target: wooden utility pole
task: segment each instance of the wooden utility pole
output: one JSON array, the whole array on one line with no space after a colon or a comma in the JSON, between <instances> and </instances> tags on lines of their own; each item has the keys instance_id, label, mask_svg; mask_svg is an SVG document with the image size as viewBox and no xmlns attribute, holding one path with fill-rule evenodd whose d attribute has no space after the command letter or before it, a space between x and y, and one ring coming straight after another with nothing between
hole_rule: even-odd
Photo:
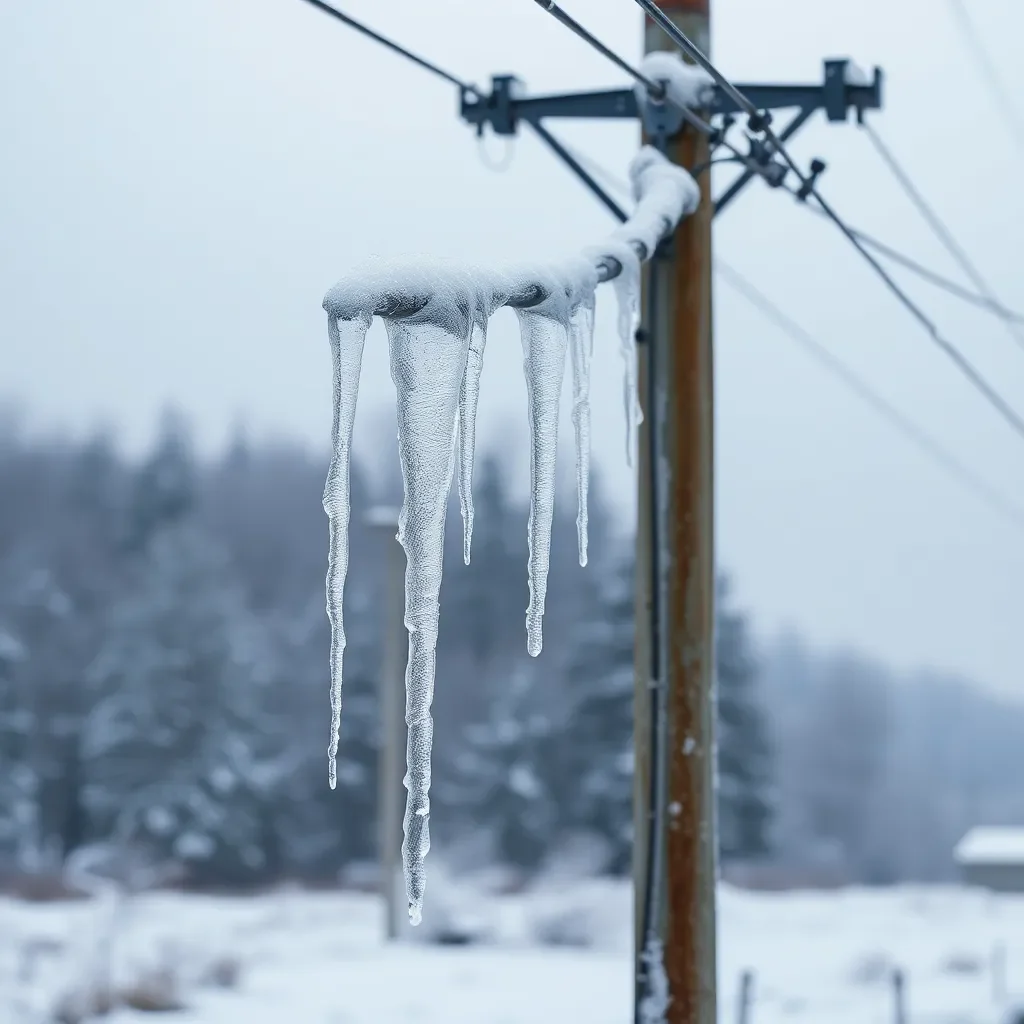
<instances>
[{"instance_id":1,"label":"wooden utility pole","mask_svg":"<svg viewBox=\"0 0 1024 1024\"><path fill-rule=\"evenodd\" d=\"M367 522L380 537L380 551L383 568L385 619L379 686L380 742L378 761L378 838L381 892L385 908L385 935L391 941L402 933L404 917L404 899L401 876L401 853L403 812L402 781L404 768L403 751L405 746L404 683L408 641L404 623L404 552L397 540L399 511L389 507L377 507L369 511Z\"/></svg>"},{"instance_id":2,"label":"wooden utility pole","mask_svg":"<svg viewBox=\"0 0 1024 1024\"><path fill-rule=\"evenodd\" d=\"M708 172L701 175L702 202L696 214L684 220L662 254L647 266L639 385L645 420L641 441L637 563L636 722L636 1020L684 1024L716 1024L714 648L713 399L711 269L711 206ZM709 0L660 0L659 6L705 53L709 53ZM688 169L707 162L708 140L689 128L666 142L669 158ZM648 21L644 34L647 52L672 46L658 27Z\"/></svg>"}]
</instances>

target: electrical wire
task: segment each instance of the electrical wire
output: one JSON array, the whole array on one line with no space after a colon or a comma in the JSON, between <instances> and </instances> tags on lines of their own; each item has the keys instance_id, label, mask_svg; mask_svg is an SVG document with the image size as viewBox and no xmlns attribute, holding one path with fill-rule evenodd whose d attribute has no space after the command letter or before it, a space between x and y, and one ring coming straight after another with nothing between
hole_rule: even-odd
<instances>
[{"instance_id":1,"label":"electrical wire","mask_svg":"<svg viewBox=\"0 0 1024 1024\"><path fill-rule=\"evenodd\" d=\"M476 87L439 67L372 29L356 19L321 0L304 0L309 4L371 39L466 92L479 96L479 91Z\"/></svg>"},{"instance_id":2,"label":"electrical wire","mask_svg":"<svg viewBox=\"0 0 1024 1024\"><path fill-rule=\"evenodd\" d=\"M889 290L926 332L930 339L968 381L1004 419L1017 434L1024 438L1024 420L966 356L942 335L935 323L901 287L828 202L820 194L813 179L807 177L771 128L766 117L762 116L748 99L717 70L695 44L650 0L635 0L655 21L669 37L703 67L751 118L751 130L760 131L801 182L801 192L817 201L822 210L875 272Z\"/></svg>"},{"instance_id":3,"label":"electrical wire","mask_svg":"<svg viewBox=\"0 0 1024 1024\"><path fill-rule=\"evenodd\" d=\"M650 79L599 40L580 23L565 11L553 0L534 0L538 5L580 38L637 81L645 86L656 99L663 99L665 95L665 86Z\"/></svg>"},{"instance_id":4,"label":"electrical wire","mask_svg":"<svg viewBox=\"0 0 1024 1024\"><path fill-rule=\"evenodd\" d=\"M975 286L979 294L995 306L1000 304L993 291L968 255L955 239L947 226L926 200L911 178L879 135L868 123L861 126L880 157L946 250ZM1024 336L1019 325L1007 320L1008 330L1016 344L1024 350Z\"/></svg>"},{"instance_id":5,"label":"electrical wire","mask_svg":"<svg viewBox=\"0 0 1024 1024\"><path fill-rule=\"evenodd\" d=\"M880 253L890 260L934 286L966 302L985 310L999 319L1016 324L1024 324L1024 314L1016 312L998 302L978 294L923 265L918 261L893 248L875 237L858 229L851 228L852 233L867 247ZM827 215L820 208L802 202L803 207L815 215L827 219ZM798 190L787 189L796 199Z\"/></svg>"},{"instance_id":6,"label":"electrical wire","mask_svg":"<svg viewBox=\"0 0 1024 1024\"><path fill-rule=\"evenodd\" d=\"M713 266L721 278L806 351L882 417L951 475L974 492L991 507L1020 527L1024 527L1024 511L998 492L949 452L933 437L875 391L848 366L789 317L738 271L717 256ZM873 245L888 256L914 270L963 298L981 305L999 306L944 279L882 243L861 232L855 232L865 244ZM573 155L577 162L586 167L593 177L602 179L611 187L623 192L629 192L629 186L596 160L574 149ZM814 207L806 207L818 216L825 216L823 212ZM1024 319L1009 311L1003 311L1011 318Z\"/></svg>"},{"instance_id":7,"label":"electrical wire","mask_svg":"<svg viewBox=\"0 0 1024 1024\"><path fill-rule=\"evenodd\" d=\"M997 70L994 62L979 32L962 0L948 0L951 9L960 26L964 40L980 72L988 84L989 89L1019 147L1024 148L1024 115L1002 77Z\"/></svg>"},{"instance_id":8,"label":"electrical wire","mask_svg":"<svg viewBox=\"0 0 1024 1024\"><path fill-rule=\"evenodd\" d=\"M987 504L1020 528L1024 528L1024 510L1002 495L953 455L938 441L878 393L846 364L789 317L739 272L717 257L713 265L721 279L743 297L786 335L807 352L826 370L842 382L890 425L901 433L953 477L973 492Z\"/></svg>"}]
</instances>

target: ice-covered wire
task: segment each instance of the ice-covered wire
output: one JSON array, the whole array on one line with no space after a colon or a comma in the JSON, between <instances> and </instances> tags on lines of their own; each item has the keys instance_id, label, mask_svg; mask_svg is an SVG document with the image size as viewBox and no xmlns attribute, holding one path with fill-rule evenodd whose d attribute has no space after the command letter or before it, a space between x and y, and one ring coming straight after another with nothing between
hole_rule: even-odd
<instances>
[{"instance_id":1,"label":"ice-covered wire","mask_svg":"<svg viewBox=\"0 0 1024 1024\"><path fill-rule=\"evenodd\" d=\"M738 271L717 257L713 266L721 279L737 292L793 341L804 349L828 372L837 378L888 423L907 438L947 472L991 507L1020 528L1024 528L1024 510L998 492L946 449L943 445L878 393L847 365L788 316Z\"/></svg>"},{"instance_id":2,"label":"ice-covered wire","mask_svg":"<svg viewBox=\"0 0 1024 1024\"><path fill-rule=\"evenodd\" d=\"M553 0L534 0L538 5L585 42L633 78L638 83L644 85L655 98L660 99L664 98L665 92L664 86L652 80L600 41L579 22L565 11Z\"/></svg>"},{"instance_id":3,"label":"ice-covered wire","mask_svg":"<svg viewBox=\"0 0 1024 1024\"><path fill-rule=\"evenodd\" d=\"M986 81L990 92L1001 112L1018 146L1024 149L1024 117L1011 91L996 68L995 64L979 32L962 0L948 0L951 9L960 26L963 38L980 72Z\"/></svg>"},{"instance_id":4,"label":"ice-covered wire","mask_svg":"<svg viewBox=\"0 0 1024 1024\"><path fill-rule=\"evenodd\" d=\"M993 306L1000 306L999 302L990 286L947 226L927 201L919 189L874 128L865 122L863 128L877 153L943 246L976 288L979 294ZM1007 326L1012 338L1018 346L1024 349L1024 335L1019 324L1007 319Z\"/></svg>"},{"instance_id":5,"label":"ice-covered wire","mask_svg":"<svg viewBox=\"0 0 1024 1024\"><path fill-rule=\"evenodd\" d=\"M473 85L448 72L367 26L363 23L322 0L304 0L309 4L387 48L464 91L479 96L479 90Z\"/></svg>"}]
</instances>

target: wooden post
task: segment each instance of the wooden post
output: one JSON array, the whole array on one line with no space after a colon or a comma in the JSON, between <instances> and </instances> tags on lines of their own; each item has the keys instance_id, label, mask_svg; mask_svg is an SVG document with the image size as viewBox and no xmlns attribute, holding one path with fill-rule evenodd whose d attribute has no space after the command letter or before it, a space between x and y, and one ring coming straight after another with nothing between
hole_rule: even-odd
<instances>
[{"instance_id":1,"label":"wooden post","mask_svg":"<svg viewBox=\"0 0 1024 1024\"><path fill-rule=\"evenodd\" d=\"M897 969L893 971L894 1019L895 1024L907 1024L906 989L906 982L905 975L902 969Z\"/></svg>"},{"instance_id":2,"label":"wooden post","mask_svg":"<svg viewBox=\"0 0 1024 1024\"><path fill-rule=\"evenodd\" d=\"M397 539L399 510L388 507L377 507L369 511L366 522L380 535L380 548L384 571L384 599L385 615L381 667L379 681L380 746L378 757L378 837L381 893L385 907L385 933L388 940L397 940L403 929L405 903L401 874L401 855L403 808L403 752L405 747L404 684L408 638L404 623L404 585L405 563L403 550Z\"/></svg>"},{"instance_id":3,"label":"wooden post","mask_svg":"<svg viewBox=\"0 0 1024 1024\"><path fill-rule=\"evenodd\" d=\"M645 422L641 445L638 527L636 667L636 1021L664 1020L668 1024L716 1024L715 896L716 870L714 709L713 386L711 303L711 205L707 173L701 176L702 201L697 213L682 222L666 253L648 264L639 378ZM709 50L709 0L661 0L660 6L705 53ZM667 143L670 159L688 168L707 161L708 141L690 128ZM646 50L666 49L672 45L657 26L647 22Z\"/></svg>"}]
</instances>

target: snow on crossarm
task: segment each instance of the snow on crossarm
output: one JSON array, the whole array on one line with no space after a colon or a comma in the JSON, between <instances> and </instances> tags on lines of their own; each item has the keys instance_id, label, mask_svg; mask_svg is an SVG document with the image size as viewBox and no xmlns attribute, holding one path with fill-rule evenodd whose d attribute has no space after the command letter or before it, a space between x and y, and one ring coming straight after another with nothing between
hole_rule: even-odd
<instances>
[{"instance_id":1,"label":"snow on crossarm","mask_svg":"<svg viewBox=\"0 0 1024 1024\"><path fill-rule=\"evenodd\" d=\"M589 395L596 287L604 281L617 281L621 343L626 360L628 422L635 427L635 336L641 261L650 257L660 240L697 207L700 192L689 174L646 146L630 165L636 207L631 217L601 245L556 263L506 267L478 266L436 259L371 260L341 279L324 297L334 368L333 453L323 500L331 528L326 602L332 627L330 781L335 786L345 643L343 597L348 558L350 452L364 340L374 315L384 320L397 393L399 449L405 491L397 534L406 554L405 622L410 635L406 679L407 763L403 858L410 916L419 921L424 893L424 859L428 851L433 697L445 516L452 479L458 471L466 562L470 560L473 521L472 482L479 384L490 316L501 306L513 307L519 320L528 402L531 492L528 528L530 599L526 623L529 654L540 654L552 527L560 399L567 353L571 362L577 473L579 558L586 564L590 420Z\"/></svg>"}]
</instances>

